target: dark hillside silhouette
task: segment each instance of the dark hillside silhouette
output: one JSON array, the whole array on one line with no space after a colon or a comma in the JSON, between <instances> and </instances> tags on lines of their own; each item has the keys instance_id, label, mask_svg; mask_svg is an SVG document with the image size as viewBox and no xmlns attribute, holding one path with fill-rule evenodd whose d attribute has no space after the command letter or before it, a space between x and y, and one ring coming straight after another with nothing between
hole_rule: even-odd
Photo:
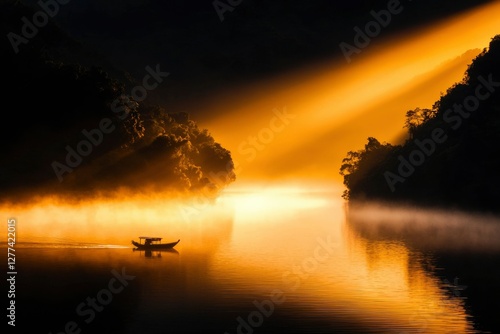
<instances>
[{"instance_id":1,"label":"dark hillside silhouette","mask_svg":"<svg viewBox=\"0 0 500 334\"><path fill-rule=\"evenodd\" d=\"M344 177L344 183L347 187L344 197L352 201L366 199L416 203L430 206L439 205L470 210L500 211L500 99L500 34L491 40L489 47L473 60L465 74L463 81L448 89L434 105L432 110L417 108L406 113L407 118L404 127L408 129L408 138L403 145L380 144L375 138L369 138L368 143L363 150L349 152L341 167L340 172Z\"/></svg>"},{"instance_id":2,"label":"dark hillside silhouette","mask_svg":"<svg viewBox=\"0 0 500 334\"><path fill-rule=\"evenodd\" d=\"M0 68L6 88L2 91L4 120L0 137L1 161L0 181L1 197L7 199L24 192L28 194L89 194L113 192L118 189L136 192L149 191L171 191L190 192L204 190L214 193L235 179L230 152L217 143L207 130L200 129L185 113L170 113L160 106L149 104L147 97L142 101L136 101L130 96L133 88L144 84L142 78L134 79L125 72L115 76L99 66L86 66L76 60L87 56L83 47L50 22L16 54L6 38L0 44ZM20 16L33 17L33 11L18 2L1 5L0 20L2 36L17 30ZM151 69L156 70L156 64L150 64Z\"/></svg>"}]
</instances>

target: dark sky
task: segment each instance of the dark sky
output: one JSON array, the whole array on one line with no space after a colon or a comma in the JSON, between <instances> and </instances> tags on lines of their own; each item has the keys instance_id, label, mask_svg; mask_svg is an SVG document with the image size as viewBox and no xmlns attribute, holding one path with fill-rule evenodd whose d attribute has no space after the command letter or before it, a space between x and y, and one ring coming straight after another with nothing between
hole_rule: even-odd
<instances>
[{"instance_id":1,"label":"dark sky","mask_svg":"<svg viewBox=\"0 0 500 334\"><path fill-rule=\"evenodd\" d=\"M130 72L136 78L142 78L146 65L161 64L161 68L172 73L168 81L156 94L168 105L205 96L216 90L297 67L320 60L341 56L339 45L343 41L352 43L354 35L353 26L362 26L372 19L370 12L386 9L389 1L273 0L269 1L243 0L230 11L226 11L222 22L214 7L213 0L194 1L176 0L165 1L161 0L74 0L61 7L54 20L73 37L95 52L97 58L104 59L117 68ZM488 1L426 0L406 0L400 2L404 9L402 13L392 18L390 25L380 34L387 36L455 13ZM23 0L27 4L36 4L36 0Z\"/></svg>"}]
</instances>

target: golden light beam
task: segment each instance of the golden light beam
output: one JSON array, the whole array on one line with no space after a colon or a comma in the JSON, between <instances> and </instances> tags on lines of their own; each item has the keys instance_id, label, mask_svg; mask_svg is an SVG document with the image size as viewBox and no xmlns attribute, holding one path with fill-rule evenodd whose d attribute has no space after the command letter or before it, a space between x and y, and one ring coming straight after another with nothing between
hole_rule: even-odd
<instances>
[{"instance_id":1,"label":"golden light beam","mask_svg":"<svg viewBox=\"0 0 500 334\"><path fill-rule=\"evenodd\" d=\"M200 121L201 125L209 129L216 139L229 149L240 166L239 179L281 178L312 179L322 178L339 180L337 165L332 165L332 155L339 165L338 158L349 150L359 149L367 137L382 133L384 140L392 140L401 136L405 111L418 107L430 107L439 98L439 94L462 79L469 59L450 71L442 71L449 61L473 49L481 50L487 47L492 37L500 32L500 21L497 17L500 10L500 1L489 4L435 24L396 36L376 38L350 65L342 58L298 70L270 80L225 92L225 96L216 96L210 101L203 102L203 107L212 118ZM276 120L274 110L282 111L285 107L288 113L295 116L287 125ZM319 141L338 129L351 135L330 142ZM438 79L441 86L432 85L432 92L420 85L425 77L428 83ZM369 125L362 117L369 112L380 112L380 119L369 117ZM428 76L431 71L440 72L440 77L434 78ZM415 95L410 104L401 96ZM372 109L376 105L379 111Z\"/></svg>"}]
</instances>

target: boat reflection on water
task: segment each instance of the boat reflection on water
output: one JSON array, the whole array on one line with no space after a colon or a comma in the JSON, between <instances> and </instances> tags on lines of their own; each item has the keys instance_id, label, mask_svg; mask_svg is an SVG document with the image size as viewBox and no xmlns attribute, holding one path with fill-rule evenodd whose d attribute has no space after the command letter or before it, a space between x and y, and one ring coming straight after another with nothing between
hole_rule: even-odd
<instances>
[{"instance_id":1,"label":"boat reflection on water","mask_svg":"<svg viewBox=\"0 0 500 334\"><path fill-rule=\"evenodd\" d=\"M179 252L175 249L172 248L168 249L157 249L153 250L149 249L143 249L133 248L133 252L138 252L141 257L154 258L160 258L162 257L162 253L167 253L177 255L179 255Z\"/></svg>"}]
</instances>

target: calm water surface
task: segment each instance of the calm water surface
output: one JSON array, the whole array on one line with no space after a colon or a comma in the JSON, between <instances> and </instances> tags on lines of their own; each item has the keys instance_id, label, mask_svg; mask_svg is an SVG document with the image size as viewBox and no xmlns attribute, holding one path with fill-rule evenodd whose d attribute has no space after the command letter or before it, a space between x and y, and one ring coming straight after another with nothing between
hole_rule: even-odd
<instances>
[{"instance_id":1,"label":"calm water surface","mask_svg":"<svg viewBox=\"0 0 500 334\"><path fill-rule=\"evenodd\" d=\"M2 208L3 216L15 216L17 220L17 279L16 283L17 325L19 332L35 324L40 333L158 333L480 333L494 332L497 310L485 306L489 296L498 295L499 255L495 236L499 236L498 221L481 219L476 223L450 214L426 216L409 211L371 209L359 214L347 210L335 194L286 191L267 191L258 193L235 192L224 195L213 206L198 202L180 207L156 201L141 203L92 203L78 207L45 204L29 208ZM162 236L166 242L182 239L174 251L145 253L133 250L130 241L140 235ZM434 228L441 221L448 234Z\"/></svg>"}]
</instances>

